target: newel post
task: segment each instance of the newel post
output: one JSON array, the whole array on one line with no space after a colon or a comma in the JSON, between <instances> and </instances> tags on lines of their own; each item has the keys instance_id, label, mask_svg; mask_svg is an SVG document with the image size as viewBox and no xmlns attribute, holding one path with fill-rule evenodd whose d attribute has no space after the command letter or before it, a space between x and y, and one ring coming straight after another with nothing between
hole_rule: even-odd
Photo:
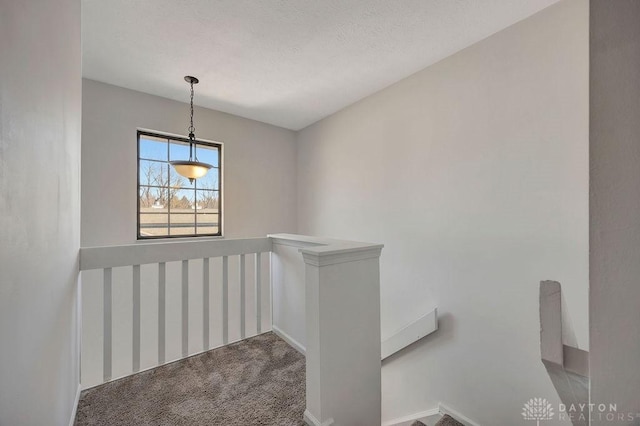
<instances>
[{"instance_id":1,"label":"newel post","mask_svg":"<svg viewBox=\"0 0 640 426\"><path fill-rule=\"evenodd\" d=\"M305 264L306 332L306 409L304 417L308 425L320 426L379 425L381 421L381 362L379 258L383 245L363 245L355 247L339 248L329 246L309 247L301 249Z\"/></svg>"}]
</instances>

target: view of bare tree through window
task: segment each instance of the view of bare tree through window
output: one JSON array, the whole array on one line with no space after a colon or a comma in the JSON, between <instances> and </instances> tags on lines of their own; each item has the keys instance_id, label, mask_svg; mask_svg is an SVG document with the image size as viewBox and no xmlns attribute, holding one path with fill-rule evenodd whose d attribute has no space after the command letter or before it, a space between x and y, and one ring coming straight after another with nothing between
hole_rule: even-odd
<instances>
[{"instance_id":1,"label":"view of bare tree through window","mask_svg":"<svg viewBox=\"0 0 640 426\"><path fill-rule=\"evenodd\" d=\"M210 164L214 167L203 177L191 182L175 172L169 162L173 160L185 160L189 158L189 139L166 136L138 131L138 239L150 238L184 236L221 235L221 220L220 155L221 145L213 143L198 141L196 153L199 161Z\"/></svg>"}]
</instances>

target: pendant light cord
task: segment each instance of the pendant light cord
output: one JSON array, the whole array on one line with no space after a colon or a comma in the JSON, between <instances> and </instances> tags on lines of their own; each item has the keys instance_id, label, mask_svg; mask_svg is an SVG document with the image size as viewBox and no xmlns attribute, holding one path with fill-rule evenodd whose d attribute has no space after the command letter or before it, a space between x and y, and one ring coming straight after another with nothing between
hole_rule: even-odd
<instances>
[{"instance_id":1,"label":"pendant light cord","mask_svg":"<svg viewBox=\"0 0 640 426\"><path fill-rule=\"evenodd\" d=\"M194 157L197 162L197 156L195 152L195 129L193 121L194 111L193 103L194 95L193 81L190 81L190 126L188 130L189 131L190 149L190 158L189 156L190 162Z\"/></svg>"}]
</instances>

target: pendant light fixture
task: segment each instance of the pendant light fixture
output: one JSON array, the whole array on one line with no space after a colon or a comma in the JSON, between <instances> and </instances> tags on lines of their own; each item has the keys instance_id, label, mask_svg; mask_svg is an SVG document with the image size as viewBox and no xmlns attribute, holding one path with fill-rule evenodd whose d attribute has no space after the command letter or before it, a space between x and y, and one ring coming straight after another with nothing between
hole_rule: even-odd
<instances>
[{"instance_id":1,"label":"pendant light fixture","mask_svg":"<svg viewBox=\"0 0 640 426\"><path fill-rule=\"evenodd\" d=\"M199 81L196 77L190 76L184 76L184 80L190 84L190 127L188 128L189 134L189 160L170 161L170 164L173 166L177 173L184 177L188 178L191 183L196 179L205 176L207 173L213 166L209 164L198 161L196 153L195 130L193 122L194 107L193 106L194 90L193 85L199 83Z\"/></svg>"}]
</instances>

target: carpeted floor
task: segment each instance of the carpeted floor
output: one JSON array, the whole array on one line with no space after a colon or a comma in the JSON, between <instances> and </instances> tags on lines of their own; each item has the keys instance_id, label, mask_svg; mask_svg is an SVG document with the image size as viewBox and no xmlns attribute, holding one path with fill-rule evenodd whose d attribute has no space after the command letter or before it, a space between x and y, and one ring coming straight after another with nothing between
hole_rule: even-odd
<instances>
[{"instance_id":1,"label":"carpeted floor","mask_svg":"<svg viewBox=\"0 0 640 426\"><path fill-rule=\"evenodd\" d=\"M130 426L222 425L226 426L273 425L283 426L304 425L303 414L305 407L305 358L273 333L266 333L241 342L99 386L83 392L79 403L75 425Z\"/></svg>"}]
</instances>

